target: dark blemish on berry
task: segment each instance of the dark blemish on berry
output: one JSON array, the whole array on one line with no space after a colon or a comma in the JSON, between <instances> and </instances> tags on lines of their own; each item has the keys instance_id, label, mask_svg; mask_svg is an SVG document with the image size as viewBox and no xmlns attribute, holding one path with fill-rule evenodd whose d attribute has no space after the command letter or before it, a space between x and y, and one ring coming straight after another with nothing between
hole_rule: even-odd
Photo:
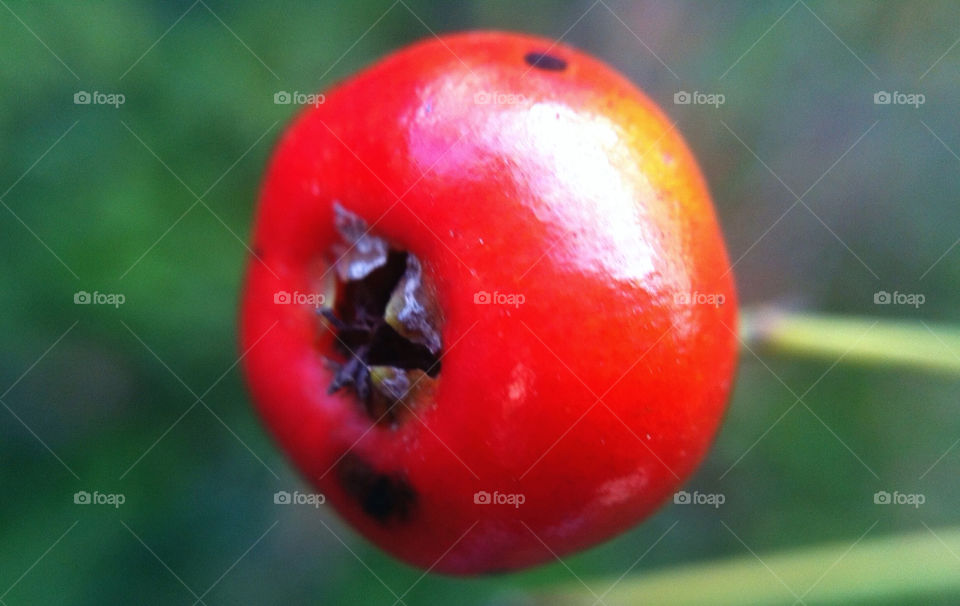
<instances>
[{"instance_id":1,"label":"dark blemish on berry","mask_svg":"<svg viewBox=\"0 0 960 606\"><path fill-rule=\"evenodd\" d=\"M524 56L525 62L534 67L550 71L562 71L566 69L567 63L564 59L542 52L530 52Z\"/></svg>"},{"instance_id":2,"label":"dark blemish on berry","mask_svg":"<svg viewBox=\"0 0 960 606\"><path fill-rule=\"evenodd\" d=\"M366 514L382 525L406 522L411 518L416 504L416 495L405 476L399 473L384 473L376 471L366 460L355 454L347 453L337 466L337 474L341 485L347 494L357 502Z\"/></svg>"},{"instance_id":3,"label":"dark blemish on berry","mask_svg":"<svg viewBox=\"0 0 960 606\"><path fill-rule=\"evenodd\" d=\"M254 247L252 250L253 255L257 258L261 258L263 255L263 251L261 247Z\"/></svg>"}]
</instances>

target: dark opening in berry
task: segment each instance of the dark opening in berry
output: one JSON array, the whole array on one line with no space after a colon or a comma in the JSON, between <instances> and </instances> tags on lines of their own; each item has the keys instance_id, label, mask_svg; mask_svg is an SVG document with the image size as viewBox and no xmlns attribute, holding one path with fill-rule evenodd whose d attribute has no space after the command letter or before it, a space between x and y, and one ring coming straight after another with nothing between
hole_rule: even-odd
<instances>
[{"instance_id":1,"label":"dark opening in berry","mask_svg":"<svg viewBox=\"0 0 960 606\"><path fill-rule=\"evenodd\" d=\"M335 224L343 240L332 252L335 256L336 289L333 304L318 311L335 335L334 347L341 359L328 361L336 371L328 390L331 394L345 388L351 389L372 419L394 425L402 418L403 409L412 406L418 394L433 387L433 381L439 375L441 343L436 305L424 284L422 265L412 253L391 248L383 239L371 233L365 221L338 204L334 204Z\"/></svg>"}]
</instances>

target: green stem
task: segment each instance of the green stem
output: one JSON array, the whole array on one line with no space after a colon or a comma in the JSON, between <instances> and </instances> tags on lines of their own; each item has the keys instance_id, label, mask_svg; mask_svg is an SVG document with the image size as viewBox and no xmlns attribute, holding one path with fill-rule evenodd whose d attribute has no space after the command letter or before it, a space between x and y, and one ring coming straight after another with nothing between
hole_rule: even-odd
<instances>
[{"instance_id":1,"label":"green stem","mask_svg":"<svg viewBox=\"0 0 960 606\"><path fill-rule=\"evenodd\" d=\"M766 308L746 311L741 316L742 338L746 346L755 351L760 348L783 354L818 357L835 361L842 356L845 363L903 366L944 373L960 374L960 327L913 320L895 320L880 318L822 315Z\"/></svg>"},{"instance_id":2,"label":"green stem","mask_svg":"<svg viewBox=\"0 0 960 606\"><path fill-rule=\"evenodd\" d=\"M825 545L776 554L745 555L737 558L676 567L627 576L618 583L616 578L587 579L586 583L608 606L646 604L673 604L677 605L776 604L812 603L821 604L864 603L899 603L906 599L931 598L959 594L960 584L960 526L878 538L865 539L854 545L850 542ZM535 598L532 604L594 604L597 598L580 583L573 582L559 587L554 586Z\"/></svg>"}]
</instances>

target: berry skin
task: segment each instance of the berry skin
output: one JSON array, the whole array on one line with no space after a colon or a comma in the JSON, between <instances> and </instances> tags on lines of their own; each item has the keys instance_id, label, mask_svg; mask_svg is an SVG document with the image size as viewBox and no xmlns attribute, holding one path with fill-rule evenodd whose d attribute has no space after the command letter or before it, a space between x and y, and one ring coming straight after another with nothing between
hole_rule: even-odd
<instances>
[{"instance_id":1,"label":"berry skin","mask_svg":"<svg viewBox=\"0 0 960 606\"><path fill-rule=\"evenodd\" d=\"M633 526L666 501L701 462L722 420L736 363L736 299L730 266L705 182L685 143L656 105L608 66L569 47L527 35L477 31L428 40L398 51L327 92L324 103L306 108L284 134L267 171L257 214L241 315L243 362L251 393L272 433L303 474L361 534L396 557L422 568L450 574L477 574L522 569L597 544Z\"/></svg>"}]
</instances>

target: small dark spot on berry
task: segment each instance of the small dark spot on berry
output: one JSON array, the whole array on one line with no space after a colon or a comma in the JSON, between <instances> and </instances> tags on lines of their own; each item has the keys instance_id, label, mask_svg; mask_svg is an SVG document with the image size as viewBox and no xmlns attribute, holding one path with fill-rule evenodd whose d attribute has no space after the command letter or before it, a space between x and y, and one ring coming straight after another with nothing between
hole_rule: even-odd
<instances>
[{"instance_id":1,"label":"small dark spot on berry","mask_svg":"<svg viewBox=\"0 0 960 606\"><path fill-rule=\"evenodd\" d=\"M253 255L257 258L261 258L263 255L263 251L261 247L254 247L252 250Z\"/></svg>"},{"instance_id":2,"label":"small dark spot on berry","mask_svg":"<svg viewBox=\"0 0 960 606\"><path fill-rule=\"evenodd\" d=\"M416 502L416 495L404 474L378 472L364 458L349 452L337 465L337 474L342 487L349 496L355 499L365 513L381 524L387 524L395 522L405 522L411 518Z\"/></svg>"},{"instance_id":3,"label":"small dark spot on berry","mask_svg":"<svg viewBox=\"0 0 960 606\"><path fill-rule=\"evenodd\" d=\"M525 61L530 65L537 68L552 71L562 71L566 69L567 63L564 59L542 52L531 52L525 55Z\"/></svg>"}]
</instances>

